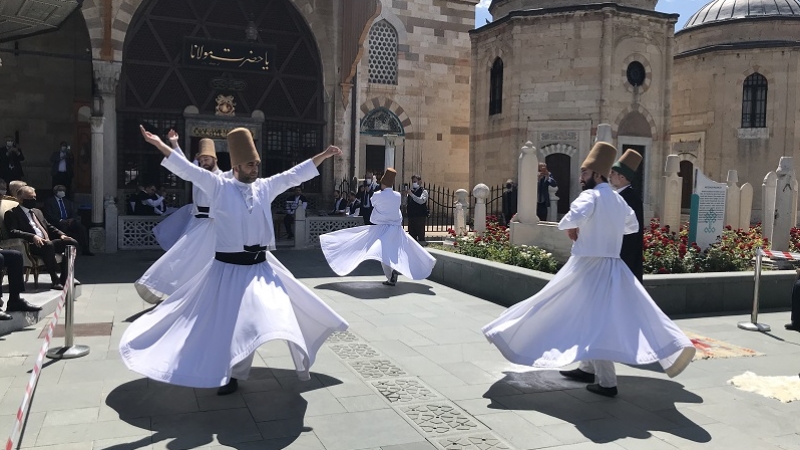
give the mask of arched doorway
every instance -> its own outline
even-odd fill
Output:
[[[545,162],[554,179],[558,185],[558,190],[556,194],[559,197],[557,211],[559,215],[569,212],[571,194],[570,189],[571,159],[569,155],[562,153],[553,153],[545,157]]]
[[[649,155],[653,140],[652,137],[652,128],[650,123],[647,118],[640,112],[634,111],[626,115],[619,125],[618,130],[618,149],[620,156],[625,150],[630,149],[637,151],[643,158],[637,171],[635,179],[631,181],[631,185],[640,193],[647,204],[647,194],[649,190],[647,182],[647,168],[649,161]]]
[[[126,36],[118,102],[119,189],[131,190],[139,180],[161,184],[181,193],[183,184],[160,168],[160,157],[147,148],[136,131],[140,123],[162,135],[173,127],[188,139],[180,141],[193,148],[202,137],[215,138],[223,145],[225,134],[233,127],[246,126],[252,130],[262,156],[263,175],[267,176],[287,169],[321,150],[324,123],[324,97],[321,60],[316,42],[307,24],[290,0],[147,0],[136,13]],[[305,192],[320,192],[320,177],[304,185]],[[226,114],[225,104],[234,108],[233,114]],[[187,108],[196,114],[190,118],[183,113]]]
[[[387,167],[393,167],[399,172],[400,180],[406,181],[405,172],[404,142],[405,130],[398,116],[387,108],[380,107],[372,110],[362,119],[360,127],[361,139],[364,145],[364,161],[362,166],[366,172],[374,173],[379,179]]]

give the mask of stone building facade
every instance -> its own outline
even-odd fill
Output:
[[[619,149],[634,148],[643,153],[645,159],[640,170],[641,184],[647,215],[655,215],[664,160],[669,151],[670,119],[669,98],[672,63],[673,31],[678,15],[654,12],[655,0],[623,1],[608,3],[574,0],[545,1],[537,0],[495,0],[489,8],[495,21],[472,32],[472,105],[470,155],[472,164],[471,183],[498,184],[509,178],[516,178],[519,149],[528,140],[538,149],[540,161],[545,161],[559,184],[559,212],[563,214],[579,192],[579,166],[593,144],[598,123],[612,124],[615,143]]]
[[[56,32],[0,42],[0,80],[5,88],[0,94],[0,131],[17,136],[31,170],[27,180],[38,187],[50,187],[48,157],[62,139],[86,152],[84,183],[76,186],[79,202],[94,206],[93,222],[102,223],[102,199],[114,198],[124,215],[124,199],[140,182],[164,185],[176,203],[187,202],[188,191],[184,184],[159,167],[159,157],[136,136],[139,123],[163,135],[172,127],[182,135],[182,147],[191,155],[201,137],[215,138],[224,167],[225,133],[236,125],[251,128],[262,156],[264,175],[274,174],[335,143],[345,154],[321,168],[322,176],[303,187],[325,201],[344,180],[360,177],[368,170],[380,173],[388,166],[397,167],[404,182],[417,172],[427,181],[455,188],[468,182],[470,43],[468,31],[473,28],[476,0],[434,0],[422,2],[392,0],[330,1],[300,0],[235,0],[236,7],[226,0],[85,0]]]
[[[715,0],[700,9],[676,35],[672,99],[672,153],[682,156],[681,172],[684,177],[684,207],[688,207],[687,197],[691,184],[692,169],[698,169],[714,180],[724,182],[730,169],[738,170],[739,184],[750,182],[754,189],[754,221],[761,220],[761,187],[765,174],[776,169],[781,156],[794,156],[796,171],[800,155],[800,129],[797,124],[800,111],[797,87],[800,83],[800,42],[798,31],[800,24],[800,2],[793,0],[779,2],[760,0],[737,1],[735,9],[734,0]]]

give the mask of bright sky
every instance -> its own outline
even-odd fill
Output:
[[[680,14],[680,18],[676,26],[676,31],[680,30],[683,26],[686,20],[710,0],[660,0],[657,5],[656,9],[661,12],[674,13]],[[481,0],[476,10],[476,27],[484,26],[487,19],[491,21],[491,17],[487,9],[492,0]]]

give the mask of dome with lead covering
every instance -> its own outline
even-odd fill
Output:
[[[800,0],[713,0],[708,3],[687,20],[683,30],[702,25],[733,20],[769,17],[779,18],[786,17],[800,17]]]

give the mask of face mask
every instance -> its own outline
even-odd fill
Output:
[[[29,209],[35,208],[36,204],[36,199],[26,199],[22,201],[22,206]]]
[[[14,143],[13,141],[7,141],[6,143],[7,147],[12,147]]]
[[[419,188],[419,184],[415,182],[416,183],[412,183],[412,189],[416,190],[417,189]]]
[[[59,191],[55,193],[56,197],[60,198],[64,198],[65,196],[65,192],[63,191]]]

